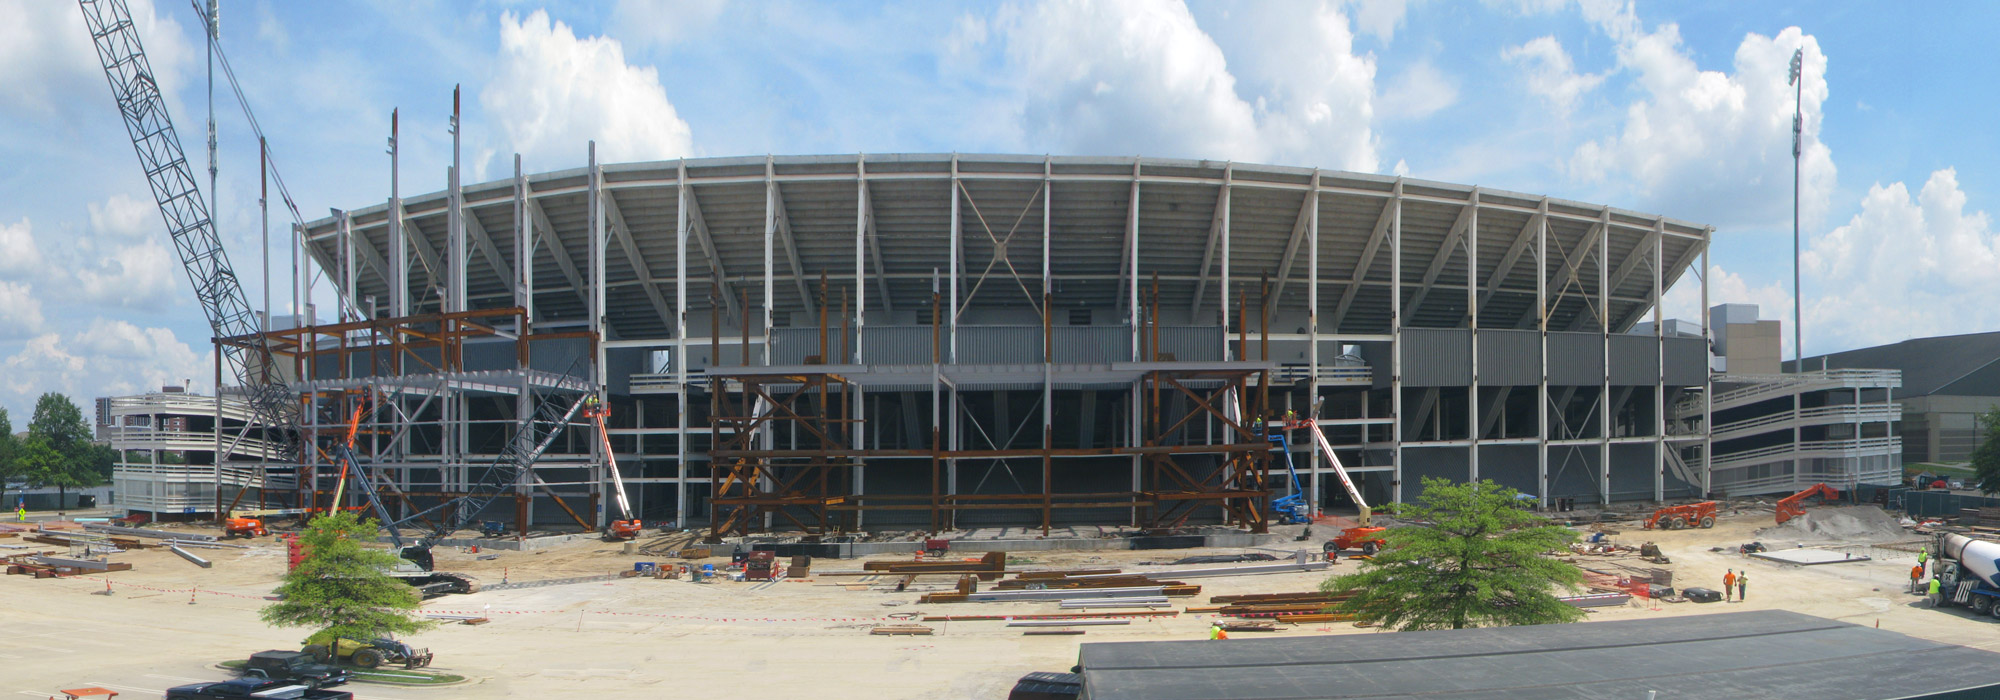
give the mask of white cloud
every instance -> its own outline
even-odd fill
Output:
[[[174,278],[179,268],[176,256],[157,240],[146,240],[129,245],[112,247],[90,265],[75,270],[74,301],[142,310],[160,310],[177,299]]]
[[[33,224],[24,217],[17,224],[0,224],[0,276],[12,279],[21,279],[42,274],[45,270],[41,253],[33,235]]]
[[[0,338],[20,338],[39,332],[44,322],[41,303],[33,294],[32,285],[24,282],[10,281],[0,281]]]
[[[691,131],[667,97],[655,69],[628,64],[620,41],[599,36],[579,39],[567,24],[552,21],[544,10],[523,18],[507,13],[501,17],[497,71],[480,94],[481,105],[496,119],[505,141],[496,147],[521,153],[528,167],[538,171],[581,165],[587,158],[587,141],[597,141],[600,162],[669,159],[693,154]]]
[[[726,0],[619,0],[607,26],[617,28],[615,33],[636,43],[670,45],[695,35],[713,25],[727,5]]]
[[[1428,62],[1418,62],[1401,73],[1380,96],[1379,115],[1386,118],[1421,119],[1454,104],[1458,97],[1458,90],[1452,82]]]
[[[6,86],[7,99],[0,103],[0,124],[24,121],[69,122],[86,113],[113,114],[108,86],[83,17],[75,3],[34,0],[0,0],[0,59],[0,85]],[[182,113],[175,95],[199,53],[200,28],[188,30],[171,14],[163,17],[151,0],[134,0],[129,7],[155,76],[175,113]]]
[[[1373,123],[1374,58],[1353,53],[1354,36],[1346,16],[1333,4],[1321,3],[1303,16],[1292,7],[1256,3],[1233,6],[1217,31],[1251,34],[1242,44],[1253,48],[1228,55],[1181,2],[1124,1],[1012,3],[1000,7],[989,20],[964,20],[947,43],[945,69],[973,73],[972,79],[993,81],[1014,112],[1025,150],[1099,154],[1142,154],[1307,164],[1373,172],[1379,165]],[[994,65],[979,65],[963,56],[977,50],[991,51]]]
[[[1501,58],[1521,68],[1529,91],[1545,99],[1559,116],[1566,119],[1573,111],[1579,99],[1599,85],[1604,79],[1603,75],[1577,73],[1571,57],[1553,35],[1536,38],[1518,46],[1507,47],[1501,51]]]
[[[2000,308],[1989,302],[2000,296],[2000,238],[1985,211],[1966,211],[1967,200],[1953,168],[1934,171],[1914,199],[1903,182],[1872,186],[1861,202],[1861,210],[1845,224],[1811,241],[1801,260],[1806,277],[1807,349],[1810,353],[1893,342],[1913,337],[2000,329]]]
[[[124,321],[96,318],[83,330],[66,334],[46,333],[25,341],[18,352],[0,361],[0,402],[15,407],[32,405],[34,398],[47,391],[60,391],[81,404],[99,396],[131,394],[193,379],[197,387],[212,385],[212,361],[207,354],[198,354],[166,328],[143,328]]]
[[[1795,90],[1788,86],[1789,61],[1795,49],[1804,49],[1803,109],[1805,113],[1802,212],[1809,225],[1825,215],[1837,176],[1830,149],[1819,140],[1822,106],[1829,93],[1826,78],[1827,59],[1815,39],[1793,26],[1772,37],[1749,33],[1738,46],[1733,59],[1733,73],[1700,69],[1683,45],[1677,25],[1667,24],[1646,32],[1628,3],[1584,2],[1584,16],[1617,42],[1618,62],[1644,96],[1628,106],[1620,133],[1581,145],[1570,160],[1570,176],[1585,182],[1609,181],[1629,189],[1642,207],[1727,228],[1778,224],[1789,221],[1792,183],[1791,128]]]
[[[1353,9],[1355,27],[1362,32],[1373,35],[1385,42],[1392,40],[1395,32],[1403,22],[1408,8],[1408,0],[1351,0],[1350,4]]]
[[[159,232],[160,218],[159,210],[154,203],[142,201],[121,193],[112,195],[102,203],[92,202],[88,204],[89,218],[92,229],[96,232],[124,239],[133,239],[155,235]]]

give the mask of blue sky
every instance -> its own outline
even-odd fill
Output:
[[[1995,48],[1982,31],[2000,21],[2000,4],[1937,4],[1916,12],[1883,3],[1614,2],[1543,0],[1327,2],[643,2],[571,3],[222,0],[223,41],[300,208],[309,219],[386,198],[388,113],[402,108],[404,194],[441,189],[450,154],[446,126],[453,84],[464,85],[468,175],[498,177],[518,151],[534,172],[581,165],[593,137],[610,161],[771,153],[990,152],[1180,156],[1385,172],[1598,202],[1715,225],[1713,300],[1761,303],[1766,318],[1790,318],[1791,93],[1784,70],[1793,49],[1806,49],[1805,334],[1809,354],[1925,336],[2000,329],[2000,245],[1987,212],[1996,207]],[[206,331],[117,118],[76,7],[63,0],[0,0],[0,291],[0,401],[20,424],[40,391],[62,390],[81,400],[189,380],[205,391],[211,371]],[[134,0],[134,14],[190,155],[203,167],[204,61],[195,11],[175,0]],[[216,97],[221,146],[220,227],[254,300],[260,299],[256,146],[232,97]],[[1666,299],[1668,314],[1691,318],[1699,296],[1685,284]]]

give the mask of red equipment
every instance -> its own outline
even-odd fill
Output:
[[[749,553],[744,562],[744,580],[749,581],[767,581],[774,580],[777,576],[777,568],[775,562],[775,551],[754,551]]]
[[[262,520],[257,518],[239,518],[234,517],[225,519],[224,526],[224,537],[234,537],[238,536],[247,537],[265,536],[269,534]]]
[[[1691,526],[1710,528],[1714,526],[1719,505],[1715,500],[1695,503],[1669,506],[1658,509],[1643,522],[1643,528],[1648,529],[1661,528],[1671,530],[1684,529]]]
[[[1776,522],[1781,525],[1791,519],[1805,514],[1803,503],[1806,499],[1818,495],[1824,500],[1834,500],[1840,498],[1840,493],[1836,490],[1823,483],[1819,483],[1779,501],[1776,507]]]
[[[600,442],[615,488],[616,503],[624,519],[612,521],[607,527],[606,537],[610,539],[627,540],[635,539],[643,529],[643,522],[633,516],[608,435],[605,420],[610,414],[609,406],[596,402],[593,397],[583,412],[585,416],[594,420],[600,436]]]
[[[1329,541],[1322,548],[1330,558],[1342,550],[1359,549],[1366,555],[1373,555],[1386,545],[1378,535],[1388,529],[1383,527],[1362,526],[1344,529],[1334,539]]]

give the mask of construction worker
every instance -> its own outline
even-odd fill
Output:
[[[1920,548],[1918,559],[1918,564],[1920,567],[1926,564],[1928,559],[1928,547]]]
[[[1724,585],[1723,592],[1725,596],[1725,602],[1728,602],[1737,578],[1736,574],[1730,568],[1723,578]]]
[[[1928,590],[1928,595],[1927,600],[1931,608],[1936,608],[1941,600],[1941,580],[1934,576],[1930,580]]]
[[[1210,630],[1210,640],[1224,640],[1228,639],[1227,633],[1220,627],[1219,622],[1212,622]]]
[[[23,523],[27,522],[27,513],[24,505],[17,505],[17,521]]]
[[[1736,579],[1737,585],[1737,602],[1744,602],[1748,599],[1746,598],[1747,580],[1747,571],[1737,575]]]
[[[1912,568],[1910,576],[1911,580],[1910,590],[1911,594],[1919,594],[1924,567],[1921,563]]]

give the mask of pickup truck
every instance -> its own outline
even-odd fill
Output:
[[[352,700],[354,694],[344,691],[319,689],[288,681],[272,681],[255,678],[240,678],[232,680],[190,684],[169,688],[165,694],[166,700]]]
[[[339,667],[317,663],[311,654],[301,651],[270,650],[250,655],[242,673],[245,678],[292,681],[318,688],[340,685],[350,680],[349,673]]]

